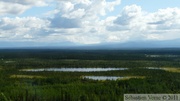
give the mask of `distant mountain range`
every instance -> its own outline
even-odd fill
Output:
[[[75,44],[70,42],[58,43],[44,43],[28,42],[10,42],[0,42],[0,48],[38,48],[36,49],[41,48],[58,49],[131,49],[148,48],[180,48],[180,40],[176,39],[178,40],[174,40],[158,41],[136,41],[121,43],[115,42],[117,43],[109,43],[95,44],[85,45]]]
[[[180,40],[169,40],[167,41],[137,41],[122,43],[105,43],[101,44],[89,45],[76,47],[76,48],[87,49],[136,49],[151,48],[180,48]]]

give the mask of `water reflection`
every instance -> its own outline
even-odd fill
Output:
[[[115,80],[128,78],[129,77],[125,77],[111,76],[83,76],[83,79],[87,79],[98,80]]]
[[[129,68],[42,68],[40,69],[23,69],[20,71],[27,71],[34,72],[49,71],[53,71],[68,72],[94,72],[109,71],[123,70],[127,70]]]
[[[160,70],[162,70],[162,68],[154,67],[145,67],[148,69]]]
[[[137,79],[143,79],[146,77],[144,76],[83,76],[80,78],[85,79],[98,80],[126,80],[134,78]]]

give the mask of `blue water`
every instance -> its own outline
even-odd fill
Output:
[[[36,72],[47,71],[52,71],[57,72],[55,71],[64,72],[97,72],[110,71],[125,70],[129,69],[127,68],[42,68],[40,69],[25,69],[20,71],[24,71]]]
[[[87,79],[98,80],[116,80],[126,78],[126,77],[112,76],[83,76],[83,79]]]

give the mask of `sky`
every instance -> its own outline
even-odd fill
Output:
[[[120,43],[152,41],[163,41],[176,40],[180,39],[180,0],[0,0],[0,47],[20,47],[43,46],[58,46],[81,45],[91,45],[111,43]]]

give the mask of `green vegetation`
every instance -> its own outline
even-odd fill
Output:
[[[13,49],[15,50],[0,50],[0,101],[123,101],[123,94],[132,93],[139,94],[146,93],[169,93],[180,93],[180,51],[179,49],[171,49],[143,50],[79,50],[39,50],[35,49],[19,50]],[[107,68],[111,67],[120,68],[129,68],[129,69],[120,71],[120,70],[115,71],[97,72],[55,72],[49,71],[35,72],[21,71],[22,69],[45,68],[63,68],[95,68],[100,67]],[[109,80],[102,81],[86,79],[82,78],[82,76],[127,76],[130,78],[121,80],[121,79],[115,81]],[[157,69],[148,69],[143,67],[156,67],[163,68],[163,70]]]

